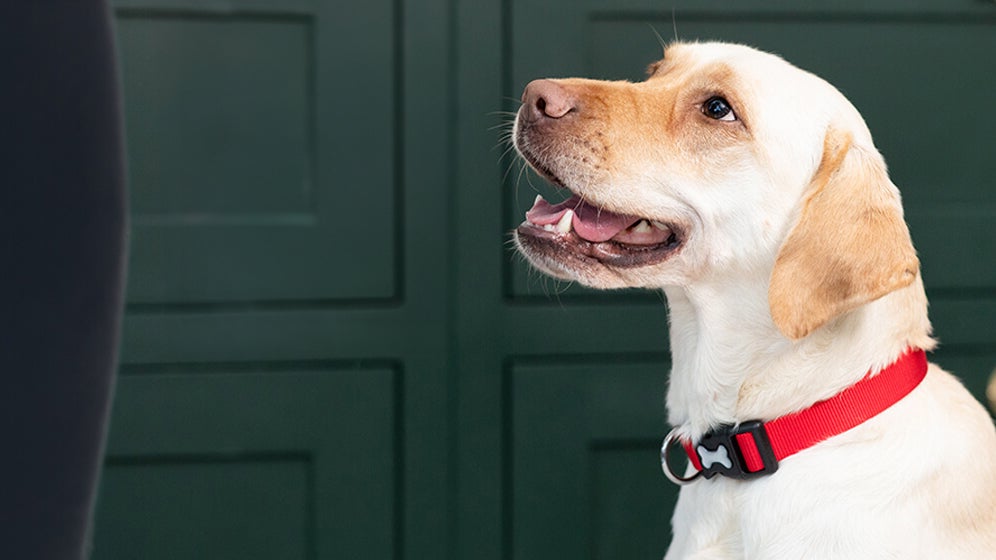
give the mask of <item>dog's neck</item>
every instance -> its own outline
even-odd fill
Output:
[[[922,281],[918,276],[914,283],[845,314],[801,340],[791,341],[778,331],[768,312],[767,282],[697,282],[693,288],[667,288],[672,366],[668,395],[669,422],[683,430],[681,435],[694,440],[719,425],[756,419],[769,420],[801,409],[834,395],[864,377],[869,370],[877,371],[895,360],[908,347],[933,348]]]

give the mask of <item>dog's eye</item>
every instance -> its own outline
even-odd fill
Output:
[[[708,99],[702,106],[702,112],[707,116],[716,120],[729,121],[733,121],[737,120],[736,116],[726,99],[718,96],[715,96]]]

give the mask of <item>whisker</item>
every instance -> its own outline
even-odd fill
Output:
[[[508,156],[515,148],[514,143],[507,141],[503,143],[507,144],[506,145],[502,153],[500,154],[498,159],[501,160]],[[496,149],[502,147],[500,143],[492,149]]]
[[[525,175],[527,183],[535,192],[540,193],[540,189],[533,184],[532,179],[532,175],[528,173],[525,174]]]
[[[674,42],[680,41],[677,28],[676,19],[676,6],[672,4],[672,24],[673,28]]]
[[[576,212],[578,208],[582,207],[585,203],[584,196],[582,195],[578,195],[578,201],[573,210]]]
[[[662,50],[667,50],[667,43],[666,41],[653,25],[648,23],[648,26],[651,30],[655,36]]]
[[[514,166],[518,163],[521,164],[522,162],[516,159],[512,159],[509,163],[501,179],[501,183],[503,186],[507,182],[509,174]],[[504,159],[504,153],[502,157]],[[518,193],[516,192],[516,198]]]

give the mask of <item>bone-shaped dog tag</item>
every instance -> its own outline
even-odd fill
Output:
[[[709,469],[714,465],[718,463],[728,470],[732,468],[733,464],[730,458],[729,453],[726,447],[721,445],[716,450],[711,451],[700,444],[696,450],[699,456],[702,465],[704,469]]]

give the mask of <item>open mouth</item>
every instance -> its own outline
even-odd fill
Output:
[[[575,195],[558,204],[551,204],[539,195],[526,215],[526,219],[516,230],[521,242],[556,258],[556,254],[566,250],[577,256],[586,257],[611,266],[627,268],[655,264],[667,259],[679,249],[683,240],[683,232],[678,226],[642,217],[617,213],[591,205]]]
[[[553,205],[538,195],[530,211],[526,211],[526,219],[516,230],[517,239],[527,254],[552,260],[570,268],[594,262],[618,268],[632,268],[657,264],[676,254],[683,245],[688,229],[676,223],[664,222],[641,216],[619,213],[590,204],[573,192],[569,199]],[[538,153],[556,153],[549,144],[551,136],[527,120],[517,119],[514,138],[517,151],[534,170],[555,186],[572,191],[550,164],[547,157],[539,157]]]

